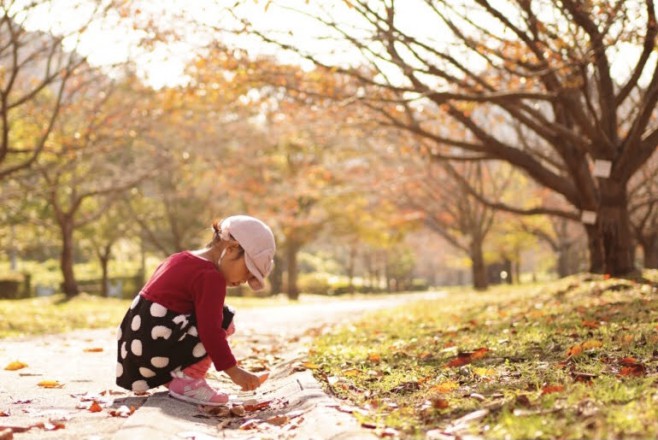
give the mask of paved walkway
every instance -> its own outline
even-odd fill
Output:
[[[274,307],[238,310],[236,317],[237,333],[232,337],[231,344],[238,359],[251,370],[269,369],[270,379],[254,393],[241,393],[223,373],[211,373],[211,384],[231,393],[231,407],[241,404],[245,409],[258,404],[262,409],[247,412],[243,417],[209,414],[196,406],[168,398],[165,388],[154,389],[147,397],[137,397],[114,385],[114,370],[116,353],[115,330],[80,331],[66,334],[24,339],[0,340],[0,369],[14,361],[21,361],[29,366],[15,371],[0,370],[0,425],[32,429],[12,435],[17,440],[50,439],[81,440],[187,439],[191,440],[222,439],[328,439],[375,438],[375,433],[360,426],[355,418],[341,408],[341,402],[325,394],[310,372],[301,367],[313,337],[335,324],[358,318],[366,312],[424,298],[439,298],[443,293],[434,292],[352,300],[327,300]],[[122,411],[134,407],[134,412],[127,417],[121,417]]]

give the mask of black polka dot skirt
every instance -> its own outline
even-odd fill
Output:
[[[200,340],[193,315],[174,312],[158,304],[137,295],[126,314],[118,330],[118,344],[116,382],[121,387],[136,392],[141,392],[168,383],[172,378],[171,372],[185,368],[200,361],[208,354]]]

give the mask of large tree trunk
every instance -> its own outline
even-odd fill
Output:
[[[658,269],[658,232],[646,235],[639,240],[639,244],[643,251],[643,257],[644,267],[648,269]]]
[[[604,252],[604,267],[605,273],[614,276],[626,275],[635,271],[632,248],[633,242],[625,183],[606,180],[601,185],[601,207],[599,211],[598,225]]]
[[[488,286],[487,270],[482,249],[482,242],[478,240],[472,240],[470,251],[470,256],[472,263],[472,267],[473,287],[477,290],[486,290]]]
[[[299,291],[297,283],[298,279],[298,263],[297,258],[301,245],[293,241],[288,241],[286,248],[288,280],[287,293],[289,299],[294,300],[299,300]]]
[[[77,283],[74,272],[73,241],[73,232],[74,230],[73,221],[67,218],[61,221],[60,225],[62,236],[62,247],[60,265],[63,277],[63,289],[67,298],[72,298],[78,295],[79,292]]]

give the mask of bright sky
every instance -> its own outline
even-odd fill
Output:
[[[136,60],[139,69],[153,87],[177,85],[185,81],[183,70],[194,54],[194,49],[207,43],[211,37],[206,33],[187,31],[185,41],[159,46],[149,53],[137,46],[141,33],[124,25],[116,14],[93,24],[88,28],[80,42],[68,41],[69,48],[77,44],[77,51],[86,55],[92,64],[105,65],[124,61],[128,58]],[[258,29],[268,29],[286,37],[297,46],[319,53],[327,54],[333,51],[335,58],[344,61],[356,56],[343,42],[342,48],[334,41],[317,38],[321,35],[326,35],[326,30],[315,22],[290,9],[296,9],[308,12],[317,12],[319,6],[326,10],[320,16],[333,16],[339,21],[353,25],[359,22],[355,18],[356,13],[345,5],[344,0],[324,0],[320,3],[304,0],[279,0],[266,9],[264,1],[247,0],[234,10],[240,17],[248,17],[254,27]],[[227,25],[233,21],[224,6],[228,3],[223,0],[132,0],[131,4],[139,3],[143,15],[153,16],[164,22],[180,24],[174,14],[181,13],[195,21],[217,26]],[[47,29],[62,32],[79,26],[86,21],[93,11],[88,0],[50,0],[26,23],[30,28]],[[448,33],[437,29],[438,21],[427,9],[422,0],[405,0],[398,3],[397,25],[424,39],[433,38],[433,43],[449,47]],[[245,48],[251,53],[272,53],[273,49],[254,39],[243,38],[224,41]],[[628,55],[617,60],[620,68],[629,64]],[[17,2],[28,2],[32,0],[17,0]]]

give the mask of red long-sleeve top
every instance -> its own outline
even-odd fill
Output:
[[[195,255],[188,251],[184,251],[170,256],[161,263],[140,293],[144,298],[159,304],[172,311],[183,314],[189,314],[194,313],[199,336],[216,369],[221,372],[237,364],[236,360],[228,344],[226,331],[222,328],[223,310],[227,285],[223,275],[218,271],[213,263]]]

